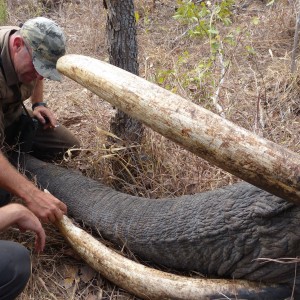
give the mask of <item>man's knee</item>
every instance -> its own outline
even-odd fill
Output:
[[[17,243],[9,241],[0,241],[0,299],[4,300],[13,299],[19,295],[24,289],[30,277],[31,273],[31,263],[29,251],[24,247]]]
[[[73,156],[75,156],[79,154],[78,148],[80,148],[80,142],[67,128],[61,125],[53,130],[47,130],[39,129],[35,137],[32,150],[32,155],[40,159],[62,159],[66,151],[70,150]]]

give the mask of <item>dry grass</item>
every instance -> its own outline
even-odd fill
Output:
[[[202,40],[188,38],[185,33],[188,26],[179,23],[173,19],[176,3],[172,0],[151,1],[143,0],[136,0],[135,5],[140,17],[138,28],[140,75],[150,81],[156,82],[161,76],[165,76],[163,86],[215,112],[219,112],[211,99],[219,88],[218,103],[222,108],[225,117],[235,123],[277,143],[281,144],[296,152],[300,152],[299,134],[300,110],[300,86],[299,69],[294,74],[290,74],[291,52],[293,41],[296,9],[292,1],[277,0],[275,5],[267,7],[265,2],[259,0],[247,1],[237,1],[233,21],[233,28],[239,26],[241,30],[237,37],[237,44],[233,46],[224,45],[224,58],[230,62],[223,77],[221,61],[216,60],[209,76],[201,79],[199,63],[209,57],[210,49],[208,43]],[[233,183],[239,179],[198,158],[151,130],[147,129],[140,149],[140,167],[132,183],[123,183],[123,191],[151,198],[168,197],[199,192]],[[111,160],[123,160],[122,151],[112,147],[107,150],[106,142],[110,119],[115,112],[111,106],[66,77],[61,84],[47,81],[45,98],[56,113],[60,122],[66,125],[81,139],[83,148],[79,157],[61,163],[80,170],[87,175],[110,184],[116,179],[111,170]],[[40,256],[33,255],[33,276],[20,299],[136,299],[108,282],[98,274],[85,270],[85,264],[78,260],[55,229],[49,225],[47,247],[45,253]],[[57,20],[65,30],[68,38],[68,52],[92,56],[107,61],[108,57],[105,36],[106,13],[100,1],[91,0],[73,1],[57,1],[64,4],[50,10],[35,0],[18,1],[10,1],[9,23],[14,25],[24,21],[30,16],[45,15]],[[9,238],[18,240],[30,248],[33,237],[29,234],[21,236],[13,230],[7,234]],[[260,20],[259,25],[254,25],[252,21],[255,16]],[[246,50],[250,46],[256,51],[251,54]],[[189,52],[184,60],[180,59],[185,51]],[[249,6],[242,8],[245,2],[249,2]],[[86,273],[93,277],[87,280]]]

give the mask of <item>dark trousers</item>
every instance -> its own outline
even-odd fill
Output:
[[[64,126],[60,125],[56,128],[44,130],[42,125],[39,125],[37,120],[34,133],[32,129],[31,122],[27,116],[24,113],[20,118],[8,127],[4,131],[5,139],[4,144],[5,148],[12,149],[15,151],[24,151],[21,149],[26,148],[25,152],[29,153],[34,156],[41,159],[61,159],[66,150],[73,148],[79,148],[80,144],[79,140]],[[29,111],[30,115],[31,111]]]
[[[8,152],[13,151],[22,152],[25,144],[26,152],[42,160],[57,160],[62,159],[65,152],[70,148],[77,149],[80,147],[80,142],[67,128],[62,125],[56,128],[43,130],[42,126],[38,126],[34,132],[31,132],[30,124],[26,123],[26,116],[22,115],[19,120],[18,120],[5,129],[5,133],[4,150]],[[0,206],[2,206],[9,203],[11,196],[8,192],[0,188]],[[78,151],[71,152],[75,155],[79,152]]]
[[[31,263],[29,251],[26,248],[19,244],[14,242],[0,240],[0,300],[9,300],[14,299],[22,292],[26,285],[30,277],[31,273]]]

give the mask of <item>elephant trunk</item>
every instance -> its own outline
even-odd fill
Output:
[[[131,251],[145,261],[175,269],[189,271],[196,271],[206,275],[271,283],[278,283],[289,284],[294,282],[295,264],[279,264],[272,262],[260,262],[258,258],[268,258],[273,259],[299,256],[300,233],[298,229],[300,217],[300,207],[279,198],[248,184],[238,184],[214,191],[171,199],[148,199],[131,196],[117,192],[92,179],[85,177],[76,171],[72,171],[50,164],[45,163],[28,156],[24,164],[27,171],[37,177],[38,183],[67,204],[69,214],[97,231],[105,238],[122,247],[126,245]],[[298,275],[300,270],[297,266],[296,270]]]

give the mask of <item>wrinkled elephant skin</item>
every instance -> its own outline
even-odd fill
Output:
[[[300,218],[300,206],[290,203],[246,183],[240,183],[213,191],[170,199],[148,199],[127,195],[116,191],[82,175],[80,172],[68,170],[54,165],[45,163],[28,156],[25,165],[28,172],[37,176],[38,183],[67,204],[69,214],[95,229],[105,238],[121,246],[125,245],[134,253],[144,260],[149,262],[179,270],[195,271],[212,276],[276,283],[293,283],[295,272],[295,263],[289,263],[263,262],[256,259],[263,258],[269,259],[292,258],[299,256],[300,234],[299,228]],[[299,276],[295,282],[298,284]],[[299,266],[296,273],[299,274]]]

